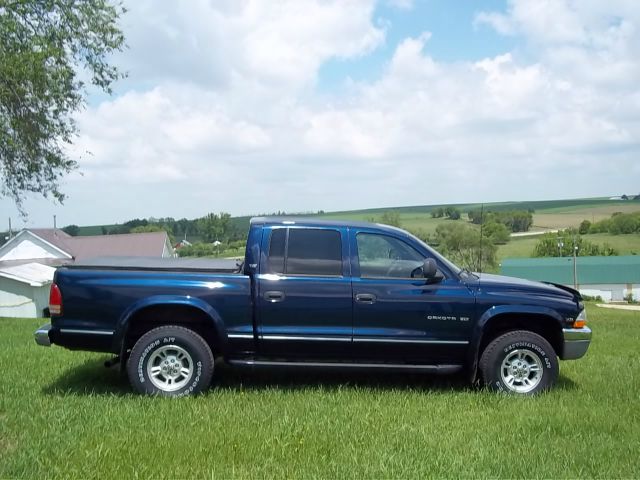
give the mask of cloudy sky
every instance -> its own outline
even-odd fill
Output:
[[[122,222],[135,217],[199,217],[210,211],[227,211],[235,215],[277,211],[332,210],[441,203],[566,198],[640,192],[640,2],[634,0],[513,0],[506,1],[376,0],[130,0],[122,23],[129,48],[113,60],[130,74],[112,96],[92,94],[87,109],[77,116],[81,134],[71,152],[80,161],[80,172],[65,180],[64,191],[70,196],[63,207],[37,198],[27,202],[29,225],[48,226],[56,213],[59,225]],[[0,209],[20,227],[19,215],[9,200],[1,199]]]

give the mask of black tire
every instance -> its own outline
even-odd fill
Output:
[[[482,354],[479,365],[485,385],[492,390],[513,394],[524,395],[533,395],[553,387],[558,377],[559,367],[557,356],[549,342],[539,335],[529,331],[518,330],[509,332],[499,336],[489,343]]]
[[[177,397],[196,394],[206,389],[210,384],[214,368],[214,359],[211,349],[203,338],[192,330],[179,326],[162,326],[145,333],[134,345],[127,363],[127,371],[131,385],[139,392],[144,394]]]

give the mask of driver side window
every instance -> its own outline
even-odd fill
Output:
[[[412,272],[415,276],[415,271],[423,265],[424,257],[412,247],[404,242],[393,237],[378,234],[358,233],[356,237],[361,277],[366,278],[412,278]]]

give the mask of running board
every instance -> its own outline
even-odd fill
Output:
[[[369,370],[394,371],[415,372],[442,374],[448,374],[455,373],[463,369],[462,365],[431,365],[409,364],[369,363],[324,362],[277,361],[267,360],[245,359],[231,359],[226,362],[232,366],[243,367],[274,367],[297,368],[311,368]]]

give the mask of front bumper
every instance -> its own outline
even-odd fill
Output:
[[[51,339],[50,341],[49,333],[52,328],[51,324],[46,324],[37,329],[34,333],[35,341],[38,345],[43,346],[51,346]]]
[[[592,332],[589,327],[585,327],[576,329],[572,328],[563,329],[563,354],[561,358],[565,360],[577,359],[583,357],[587,351],[591,341]]]

